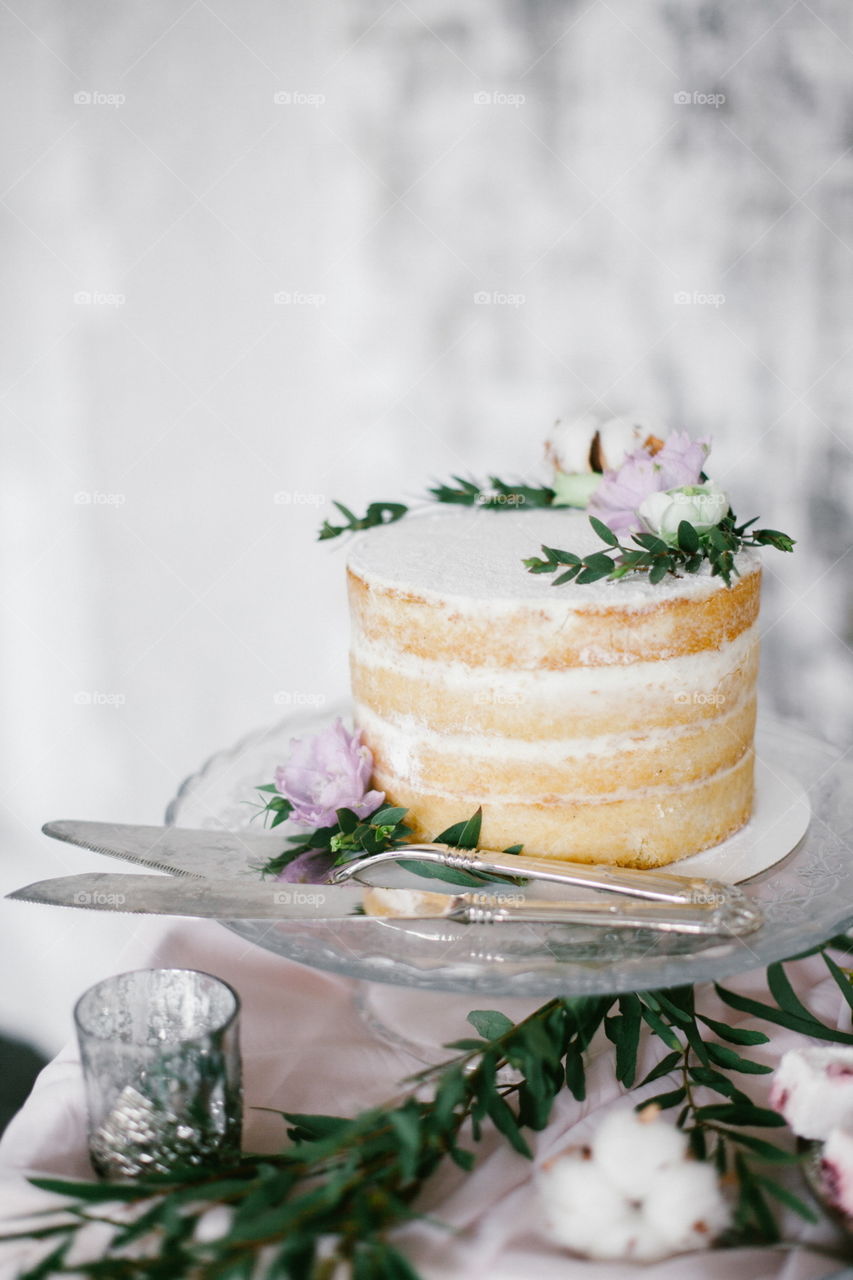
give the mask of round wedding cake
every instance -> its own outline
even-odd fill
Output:
[[[354,542],[348,562],[352,633],[351,663],[356,722],[374,757],[374,785],[385,792],[387,803],[405,806],[416,838],[429,839],[482,806],[481,847],[495,849],[521,844],[527,854],[641,867],[661,866],[720,842],[748,822],[752,808],[760,564],[758,552],[741,550],[730,588],[703,563],[700,571],[650,584],[647,574],[632,573],[616,581],[553,585],[527,572],[522,562],[546,545],[585,555],[602,548],[585,515],[564,509],[522,510],[440,509],[371,530]]]

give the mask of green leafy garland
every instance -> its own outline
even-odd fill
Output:
[[[752,1131],[783,1127],[781,1116],[757,1106],[731,1079],[732,1073],[749,1076],[772,1070],[739,1052],[769,1039],[763,1032],[730,1027],[697,1011],[692,987],[620,995],[552,999],[516,1025],[498,1011],[472,1011],[467,1017],[477,1036],[454,1042],[455,1056],[410,1078],[409,1096],[351,1118],[281,1112],[290,1144],[277,1156],[245,1156],[233,1167],[205,1173],[196,1169],[162,1178],[115,1184],[33,1178],[35,1187],[69,1197],[68,1207],[46,1213],[44,1225],[3,1238],[47,1242],[49,1253],[19,1280],[84,1272],[88,1277],[170,1279],[181,1274],[221,1280],[323,1280],[340,1260],[351,1265],[355,1280],[418,1280],[389,1233],[417,1216],[412,1203],[445,1157],[467,1171],[475,1165],[475,1146],[487,1120],[522,1157],[532,1156],[524,1130],[541,1131],[549,1122],[554,1100],[566,1087],[578,1101],[585,1097],[585,1054],[600,1027],[615,1047],[615,1078],[627,1089],[634,1087],[643,1027],[668,1051],[637,1087],[667,1078],[673,1087],[638,1105],[678,1109],[676,1123],[687,1135],[694,1156],[710,1160],[735,1183],[737,1197],[733,1225],[722,1244],[773,1244],[780,1239],[773,1201],[814,1222],[816,1212],[773,1175],[776,1168],[797,1163],[801,1157]],[[853,1034],[822,1024],[796,996],[781,962],[766,971],[772,1005],[717,987],[717,994],[731,1008],[822,1041],[853,1046]],[[93,1222],[112,1225],[113,1237],[92,1263],[68,1260],[79,1233]],[[824,946],[806,954],[821,954],[844,998],[853,1009],[853,984]],[[227,1210],[227,1223],[213,1240],[198,1232],[199,1219],[214,1206]],[[701,1104],[694,1095],[699,1087],[717,1094],[722,1101]],[[504,1084],[500,1071],[511,1066],[521,1078]],[[104,1210],[110,1205],[129,1207],[129,1219]],[[825,945],[849,949],[847,939],[839,938]]]
[[[523,560],[528,571],[535,574],[559,574],[551,584],[557,586],[573,580],[580,584],[591,583],[601,579],[616,580],[633,571],[647,571],[650,584],[659,583],[667,574],[697,573],[706,560],[710,562],[712,576],[721,576],[727,585],[731,587],[732,576],[738,574],[734,561],[735,554],[747,547],[768,546],[791,553],[795,543],[787,534],[771,529],[748,530],[757,518],[738,526],[730,508],[728,514],[718,525],[701,532],[685,519],[678,524],[677,546],[672,546],[656,535],[646,532],[632,534],[633,547],[622,546],[619,539],[603,521],[590,515],[590,525],[608,549],[583,556],[542,545],[544,559],[533,557]]]
[[[470,507],[477,506],[497,510],[509,510],[522,506],[541,508],[551,506],[557,494],[549,487],[507,483],[491,475],[485,484],[453,475],[453,484],[439,484],[428,490],[431,499],[440,503]],[[344,518],[345,524],[333,525],[327,520],[323,522],[317,540],[328,540],[349,532],[355,532],[398,521],[409,512],[409,506],[400,503],[374,502],[369,505],[364,516],[359,517],[337,500],[332,502]]]

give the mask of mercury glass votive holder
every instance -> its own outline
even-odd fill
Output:
[[[241,1065],[239,1043],[239,997],[227,983],[204,972],[188,969],[144,969],[109,977],[90,988],[79,999],[74,1009],[89,1115],[89,1150],[94,1170],[105,1179],[121,1179],[168,1174],[182,1168],[222,1166],[239,1158],[242,1126]]]

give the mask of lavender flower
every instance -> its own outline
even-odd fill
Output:
[[[685,432],[673,432],[655,455],[644,447],[629,455],[617,470],[607,472],[590,500],[588,510],[608,525],[617,536],[641,530],[643,526],[638,514],[639,507],[651,494],[698,484],[704,464],[710,450],[710,442],[706,440],[693,441]]]
[[[384,793],[369,789],[373,764],[372,752],[363,743],[360,729],[350,734],[339,717],[333,725],[310,738],[292,739],[290,756],[286,764],[276,769],[274,778],[276,789],[294,806],[290,817],[296,824],[316,828],[331,826],[336,823],[336,809],[347,808],[363,819],[374,812],[384,800]]]

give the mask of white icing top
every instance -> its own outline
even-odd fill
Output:
[[[720,577],[712,577],[707,561],[696,574],[680,576],[667,575],[660,583],[651,586],[646,574],[636,573],[613,582],[604,579],[583,585],[572,582],[554,587],[551,575],[529,573],[521,561],[540,554],[542,544],[583,556],[606,548],[592,528],[585,513],[563,508],[530,511],[440,508],[362,533],[353,543],[347,565],[358,575],[378,585],[416,592],[426,598],[518,602],[551,608],[555,605],[638,607],[677,597],[699,598],[726,587]],[[757,551],[743,551],[736,558],[736,567],[743,577],[760,568],[760,557]]]

